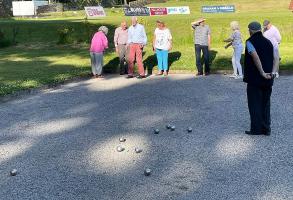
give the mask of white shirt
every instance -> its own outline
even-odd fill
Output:
[[[154,33],[156,38],[155,43],[155,47],[156,49],[169,50],[170,46],[170,40],[172,40],[172,36],[169,29],[165,29],[161,30],[158,28],[156,28]]]
[[[272,25],[270,29],[269,29],[263,33],[264,37],[265,37],[270,40],[274,47],[274,48],[278,48],[279,44],[281,41],[281,36],[279,31],[276,27]]]
[[[129,27],[128,32],[128,39],[127,43],[129,44],[133,43],[146,45],[147,43],[147,38],[144,26],[140,24],[136,24],[136,26],[133,26],[133,25]]]

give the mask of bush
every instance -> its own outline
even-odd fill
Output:
[[[62,27],[58,29],[58,33],[59,37],[57,44],[69,44],[73,42],[72,34],[74,31],[75,30],[71,27]]]
[[[12,42],[10,40],[6,39],[5,34],[1,29],[0,32],[0,48],[8,47],[12,45]]]

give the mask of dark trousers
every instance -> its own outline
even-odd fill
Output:
[[[120,74],[127,74],[128,72],[128,63],[127,65],[128,59],[128,51],[126,47],[126,45],[120,44],[118,44],[119,61],[120,70]]]
[[[199,73],[203,73],[203,68],[201,62],[201,52],[203,52],[204,61],[205,67],[205,73],[209,73],[210,72],[209,61],[209,51],[208,46],[204,46],[196,44],[195,43],[195,47],[196,63],[197,69]]]
[[[271,126],[270,109],[270,99],[272,91],[272,87],[260,87],[247,84],[247,92],[248,106],[250,115],[251,125],[250,131],[254,133],[262,133],[269,132],[271,131],[270,124]]]

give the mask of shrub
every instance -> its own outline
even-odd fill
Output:
[[[0,48],[8,47],[12,45],[12,42],[10,40],[6,39],[5,34],[1,29],[0,32]]]
[[[71,27],[62,27],[58,29],[58,33],[59,37],[57,44],[69,44],[73,42],[72,34],[74,31],[75,30]]]

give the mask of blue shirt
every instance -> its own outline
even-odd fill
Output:
[[[251,53],[256,52],[255,48],[250,41],[247,41],[246,44],[247,49],[249,54],[253,54]]]
[[[133,26],[133,25],[129,27],[128,32],[128,42],[127,42],[128,44],[132,43],[136,43],[146,45],[147,43],[147,38],[145,30],[143,25],[137,24],[135,25],[137,26]]]

